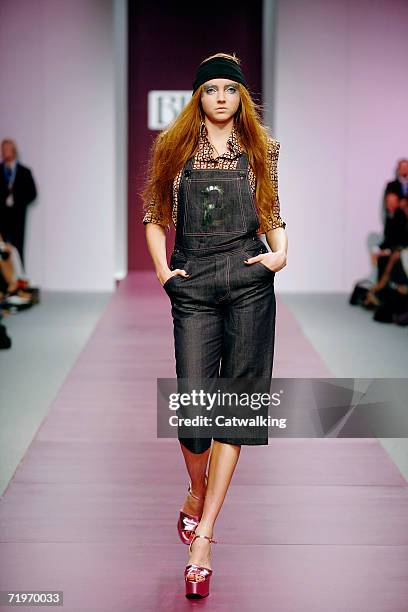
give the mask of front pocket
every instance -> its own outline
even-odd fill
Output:
[[[173,275],[169,277],[162,286],[163,288],[167,288],[167,287],[173,279],[177,277],[179,275]]]
[[[242,249],[243,253],[245,254],[247,258],[250,258],[255,257],[261,254],[265,254],[269,251],[263,246],[259,247],[254,248],[252,253],[251,254],[250,249]],[[263,270],[267,272],[269,274],[274,276],[275,275],[275,271],[271,270],[271,269],[261,262],[255,262],[255,264],[251,264],[246,267],[251,267],[249,266],[254,265],[261,266]]]
[[[190,275],[189,269],[190,261],[186,256],[179,252],[173,252],[171,256],[169,266],[170,270],[181,269],[185,270]],[[169,286],[173,287],[172,279],[178,278],[185,282],[187,278],[180,274],[176,274],[171,276],[167,280],[162,286],[166,291]]]
[[[261,266],[270,274],[275,275],[275,271],[271,270],[271,269],[261,262],[254,262],[257,264]]]

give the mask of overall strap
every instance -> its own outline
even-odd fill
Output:
[[[180,200],[180,197],[185,198],[185,186],[183,190],[183,184],[186,178],[190,176],[193,165],[194,159],[194,155],[190,157],[184,165],[182,171],[179,189],[178,198],[177,222],[176,229],[175,247],[182,248],[183,242],[183,234],[182,227],[183,223],[184,211],[185,202]]]
[[[188,159],[184,167],[184,173],[186,176],[190,176],[194,161],[194,155]]]
[[[242,153],[239,157],[237,167],[238,170],[246,170],[248,167],[248,157],[246,152],[244,151],[242,151]]]

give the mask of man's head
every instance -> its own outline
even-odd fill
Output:
[[[2,158],[5,163],[9,163],[14,161],[17,157],[17,148],[15,142],[11,139],[4,139],[1,144],[1,150]]]
[[[402,159],[398,162],[397,169],[397,176],[404,178],[408,178],[408,160],[406,159]]]

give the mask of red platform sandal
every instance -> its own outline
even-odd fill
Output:
[[[188,564],[185,568],[184,574],[186,591],[185,594],[187,598],[194,599],[198,599],[206,597],[209,595],[210,580],[213,573],[211,569],[195,564]],[[191,553],[191,547],[195,539],[200,537],[206,539],[211,543],[217,543],[217,541],[207,536],[194,533],[189,546]]]
[[[194,531],[198,524],[201,518],[201,515],[191,515],[184,512],[180,509],[179,517],[177,525],[178,532],[180,539],[184,544],[189,545]],[[202,502],[202,499],[193,494],[191,488],[191,481],[188,487],[188,493],[195,499]],[[206,478],[206,484],[207,482],[207,476]]]

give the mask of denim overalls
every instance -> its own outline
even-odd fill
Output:
[[[259,220],[248,178],[248,155],[244,152],[240,155],[237,170],[205,169],[193,169],[193,156],[184,166],[179,190],[175,244],[170,261],[170,269],[183,268],[190,276],[174,275],[162,285],[171,300],[174,331],[176,370],[177,378],[200,377],[205,378],[272,377],[276,307],[274,287],[274,273],[262,263],[245,264],[244,260],[262,253],[268,253],[268,249],[256,234]],[[180,440],[191,452],[202,453],[211,446],[211,438],[181,438]],[[264,438],[249,439],[223,438],[218,441],[236,444],[269,444],[266,434]]]

